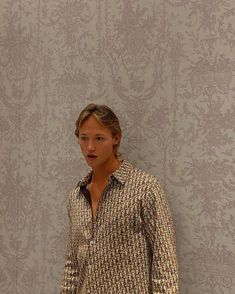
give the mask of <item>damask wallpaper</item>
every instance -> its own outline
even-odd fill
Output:
[[[235,6],[233,0],[121,0],[117,1],[105,0],[1,0],[0,5],[0,152],[0,294],[55,294],[59,292],[63,269],[68,226],[66,207],[67,194],[88,170],[74,135],[75,121],[82,108],[90,102],[105,103],[115,110],[120,119],[123,132],[121,153],[134,164],[158,177],[168,196],[175,224],[180,273],[180,294],[235,294],[235,267],[234,128],[235,124],[234,83]]]

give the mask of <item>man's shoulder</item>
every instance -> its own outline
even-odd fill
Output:
[[[68,203],[74,202],[74,200],[76,200],[77,195],[78,191],[78,187],[74,187],[69,191],[67,199]]]
[[[130,178],[139,184],[153,185],[159,183],[157,176],[139,167],[133,165],[133,166],[132,170],[130,174]]]
[[[128,183],[132,190],[137,191],[143,196],[144,201],[148,200],[153,206],[156,200],[158,201],[164,197],[165,193],[162,185],[157,176],[153,174],[138,167],[133,167]]]

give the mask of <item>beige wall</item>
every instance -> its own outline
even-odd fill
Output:
[[[168,195],[176,228],[180,273],[181,294],[235,294],[235,231],[234,172],[232,159],[234,155],[234,55],[234,0],[161,0],[157,1],[65,0],[1,0],[0,5],[0,149],[0,294],[41,294],[58,293],[64,262],[64,257],[67,234],[66,196],[87,169],[74,136],[74,123],[81,109],[89,102],[106,103],[114,109],[120,118],[124,135],[120,150],[126,158],[139,167],[158,176]]]

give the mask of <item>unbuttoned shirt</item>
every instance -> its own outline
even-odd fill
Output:
[[[87,174],[69,194],[68,205],[68,212],[70,223],[70,228],[64,272],[61,288],[61,294],[178,294],[178,270],[175,233],[171,214],[168,202],[160,183],[156,177],[135,167],[128,160],[123,159],[120,166],[109,177],[108,183],[101,195],[94,219],[92,215],[91,202],[91,195],[86,187],[91,180],[92,170]]]

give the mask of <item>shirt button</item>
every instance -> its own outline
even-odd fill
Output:
[[[84,231],[85,238],[87,238],[88,240],[89,236],[89,231],[87,230]]]
[[[90,245],[94,245],[95,243],[94,239],[93,241],[92,239],[90,242]]]

